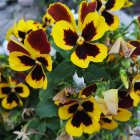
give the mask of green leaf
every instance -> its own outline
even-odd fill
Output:
[[[103,66],[98,66],[94,64],[91,65],[86,69],[85,70],[83,73],[83,75],[87,84],[90,84],[94,82],[95,81],[97,81],[102,79],[107,80],[111,80],[111,79],[110,75],[106,72]]]
[[[40,101],[36,108],[36,112],[38,116],[39,115],[41,117],[52,117],[57,116],[57,108],[53,102],[54,101],[48,100],[43,100],[41,101]]]

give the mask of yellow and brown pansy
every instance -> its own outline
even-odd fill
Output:
[[[134,106],[137,106],[140,101],[140,74],[136,74],[138,75],[135,75],[132,81],[132,85],[130,93],[130,95],[134,102],[133,103]]]
[[[77,100],[70,100],[66,103],[59,107],[58,114],[60,118],[60,119],[64,120],[68,120],[66,124],[66,130],[69,135],[78,137],[82,135],[84,133],[91,134],[95,132],[98,132],[100,128],[99,122],[101,111],[96,102],[96,101],[93,96],[88,96],[86,99],[87,92],[89,91],[90,93],[91,89],[91,86],[90,86],[88,87],[87,87],[85,96],[81,95],[81,94],[79,95]],[[81,93],[85,90],[83,90],[79,92]]]
[[[14,41],[10,41],[8,45],[8,49],[10,52],[9,59],[9,63],[11,68],[16,71],[25,71],[31,69],[30,73],[27,76],[25,80],[31,87],[36,88],[42,88],[46,89],[47,85],[47,78],[43,68],[44,67],[49,71],[53,70],[52,69],[52,62],[50,54],[49,56],[50,49],[50,45],[47,38],[46,33],[41,29],[38,30],[30,32],[28,36],[26,36],[24,45],[20,46],[20,45],[15,43]]]
[[[119,27],[120,23],[120,21],[118,17],[118,16],[115,15],[111,13],[113,11],[120,10],[124,5],[125,0],[96,0],[97,2],[97,11],[104,17],[107,24],[109,28],[109,30],[115,30]]]
[[[14,23],[13,27],[11,27],[8,31],[6,36],[7,40],[10,40],[10,36],[13,35],[19,39],[23,44],[24,42],[24,40],[27,34],[28,34],[32,31],[40,29],[42,29],[42,25],[40,23],[33,20],[29,20],[25,21],[24,19],[20,19],[17,23]]]
[[[7,82],[0,83],[0,97],[2,100],[2,107],[8,110],[12,109],[18,106],[22,106],[23,104],[22,100],[19,98],[26,98],[28,97],[30,93],[29,89],[26,85],[22,83],[18,83],[13,80],[14,79],[9,79],[9,81]]]
[[[108,29],[108,28],[103,17],[98,14],[95,10],[95,6],[96,6],[95,2],[93,2],[89,3],[85,1],[81,3],[79,11],[78,27],[76,27],[76,23],[74,22],[74,18],[68,7],[63,4],[59,3],[56,3],[50,6],[48,10],[48,13],[55,19],[56,23],[53,27],[52,30],[52,36],[56,45],[65,50],[73,50],[73,52],[71,55],[71,61],[76,65],[82,68],[87,68],[90,62],[90,61],[95,62],[101,62],[106,58],[107,54],[107,48],[104,44],[91,43],[91,41],[93,41],[97,40],[103,36],[104,34]],[[62,10],[64,14],[59,15],[58,9]]]

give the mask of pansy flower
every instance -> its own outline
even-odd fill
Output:
[[[104,18],[106,22],[109,27],[109,30],[116,30],[120,24],[120,20],[119,20],[118,16],[115,15],[110,12],[112,12],[118,10],[120,10],[124,5],[125,0],[96,0],[97,2],[97,10]]]
[[[45,32],[42,29],[38,30],[30,32],[28,36],[27,35],[24,42],[24,46],[22,43],[16,42],[18,43],[17,45],[14,41],[10,41],[8,45],[8,50],[10,51],[9,60],[10,68],[16,71],[25,71],[30,70],[30,71],[25,80],[31,87],[36,88],[42,88],[46,89],[47,85],[47,78],[43,67],[44,67],[49,71],[53,70],[52,69],[52,62],[51,58],[49,54],[50,50],[50,43],[49,43]]]
[[[103,17],[101,16],[95,11],[96,7],[96,2],[91,2],[89,3],[85,1],[80,4],[79,13],[78,24],[78,28],[76,25],[76,21],[75,23],[74,18],[70,10],[67,6],[63,4],[58,2],[58,3],[51,4],[48,10],[48,14],[52,15],[51,16],[56,22],[52,29],[52,36],[57,46],[65,50],[73,50],[73,52],[71,55],[71,61],[76,65],[82,68],[87,68],[90,62],[90,61],[95,62],[101,62],[106,58],[107,54],[107,48],[105,45],[97,43],[91,43],[91,41],[93,41],[97,40],[103,36],[106,30],[107,32],[108,28]]]
[[[15,108],[17,106],[22,106],[23,104],[22,100],[19,98],[26,98],[28,97],[30,93],[29,89],[25,84],[21,83],[19,83],[10,78],[9,77],[9,81],[8,82],[4,82],[0,83],[0,97],[2,100],[2,107],[8,110]]]
[[[124,122],[129,120],[132,114],[127,110],[123,108],[120,108],[119,103],[118,105],[119,100],[118,91],[117,89],[110,89],[110,90],[103,92],[103,98],[104,96],[103,100],[102,98],[97,99],[98,104],[100,107],[100,108],[102,111],[100,122],[102,128],[106,129],[111,130],[115,129],[118,125],[116,121],[114,120],[118,120]],[[121,99],[125,99],[123,98],[125,97],[121,98]]]
[[[140,56],[140,41],[138,40],[132,40],[134,41],[129,41],[129,45],[130,44],[135,47],[135,49],[131,55],[131,58],[135,61],[139,60],[138,59],[139,54]]]
[[[135,75],[132,81],[132,85],[130,93],[130,95],[134,102],[133,105],[136,106],[137,106],[140,101],[140,74],[136,74],[138,75]]]
[[[41,24],[40,23],[33,20],[29,20],[25,21],[24,19],[20,19],[17,23],[14,23],[13,27],[12,27],[7,31],[6,38],[8,40],[10,40],[10,36],[13,35],[17,37],[23,44],[24,42],[24,40],[27,34],[28,34],[32,31],[37,30],[42,28]]]
[[[64,120],[68,120],[66,123],[66,130],[69,135],[78,137],[82,135],[84,133],[91,134],[95,132],[99,131],[100,127],[99,122],[101,112],[96,102],[96,101],[93,96],[86,97],[85,95],[88,94],[92,95],[91,94],[92,88],[94,92],[95,86],[96,85],[91,85],[80,91],[79,98],[76,100],[68,100],[70,101],[64,104],[60,107],[59,106],[58,114],[60,118],[60,119]]]

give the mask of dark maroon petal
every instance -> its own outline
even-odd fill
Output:
[[[63,4],[58,2],[59,3],[57,3],[50,5],[50,7],[48,9],[48,14],[50,14],[56,22],[62,20],[64,20],[70,23],[72,23],[72,21],[70,15],[68,11]]]
[[[66,45],[75,46],[77,42],[78,37],[77,33],[72,31],[73,30],[68,29],[70,30],[64,30],[64,40]]]
[[[43,65],[48,66],[48,61],[43,57],[38,57],[37,60],[43,64]]]
[[[105,9],[108,10],[109,10],[114,7],[115,1],[116,0],[108,0],[105,6]]]
[[[38,81],[42,79],[42,78],[45,79],[45,75],[44,75],[42,67],[40,65],[36,65],[36,66],[32,72],[31,75],[32,79]]]
[[[108,12],[104,10],[102,13],[102,15],[105,19],[106,23],[110,26],[114,23],[114,20],[113,15]]]
[[[12,41],[9,41],[7,48],[8,49],[10,53],[15,51],[22,52],[28,55],[29,55],[28,51],[27,51],[22,47],[16,43]]]
[[[91,22],[87,24],[86,25],[82,32],[82,37],[84,37],[85,41],[91,41],[92,38],[97,34],[96,31],[95,26],[94,28],[93,22]]]
[[[94,110],[94,104],[92,102],[88,101],[87,101],[82,104],[82,105],[85,111],[88,112],[93,112]]]
[[[92,124],[92,120],[85,111],[77,111],[74,115],[71,122],[73,126],[74,126],[78,128],[82,122],[85,126],[88,126]]]
[[[18,56],[19,60],[20,58],[21,63],[25,65],[26,66],[34,66],[35,64],[35,60],[34,60],[31,58],[25,55],[21,56]]]
[[[30,32],[27,38],[27,40],[31,46],[33,48],[37,51],[38,51],[42,54],[46,54],[47,52],[47,55],[50,51],[50,42],[49,44],[48,39],[46,33],[41,29],[39,30],[38,30]]]
[[[126,91],[119,90],[118,92],[119,100],[118,106],[121,108],[127,109],[133,107],[133,101],[128,92]]]
[[[75,51],[76,54],[79,59],[83,59],[83,60],[87,58],[87,56],[91,56],[96,57],[100,52],[99,48],[95,45],[93,44],[85,43],[82,45],[77,47]]]
[[[87,97],[96,92],[97,88],[96,84],[93,84],[88,86],[82,90],[81,95],[85,95]]]
[[[82,2],[81,8],[81,12],[79,13],[81,13],[79,19],[80,17],[82,24],[84,21],[84,20],[88,13],[93,12],[96,10],[96,1],[94,2],[89,2],[83,1],[85,2]]]
[[[102,5],[102,2],[99,0],[96,0],[97,4],[97,10],[98,12],[101,7]]]
[[[138,41],[130,41],[129,43],[135,47],[137,48],[132,52],[131,56],[135,56],[140,55],[140,42]]]

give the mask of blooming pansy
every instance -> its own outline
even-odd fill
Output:
[[[113,11],[120,10],[124,5],[125,0],[96,0],[97,2],[97,10],[104,18],[106,22],[109,27],[109,30],[116,30],[120,24],[120,20],[119,20],[118,16],[115,15],[111,13]]]
[[[82,92],[80,97],[80,94],[79,97],[77,100],[68,100],[70,101],[66,103],[59,107],[58,114],[60,118],[60,119],[64,120],[68,120],[66,123],[66,130],[69,135],[78,137],[82,135],[84,133],[91,134],[95,132],[99,131],[100,127],[99,123],[100,117],[101,112],[96,101],[93,96],[90,96],[86,98],[86,96],[83,96]],[[90,93],[91,91],[91,86],[89,86],[87,87],[81,91],[80,92],[84,91],[85,93],[85,90],[88,95],[88,89]]]
[[[105,129],[111,130],[115,129],[118,125],[116,121],[114,120],[124,121],[124,122],[129,120],[132,114],[127,110],[123,108],[120,108],[119,103],[118,105],[119,100],[118,91],[117,89],[111,89],[103,92],[103,98],[104,96],[103,100],[102,98],[97,99],[98,105],[99,105],[101,110],[102,110],[102,113],[100,121],[101,127]],[[123,99],[125,98],[120,98]]]
[[[4,82],[0,83],[0,97],[2,100],[2,107],[8,110],[15,108],[17,106],[22,106],[23,104],[22,100],[19,98],[26,98],[28,97],[30,93],[29,89],[26,85],[22,83],[18,83],[12,79],[10,77],[8,82]]]
[[[104,34],[108,29],[106,22],[105,24],[105,19],[101,16],[95,11],[96,7],[96,2],[91,2],[89,3],[85,1],[83,1],[80,5],[79,11],[78,16],[79,14],[78,22],[78,26],[76,26],[76,21],[75,23],[74,18],[69,8],[65,5],[59,2],[51,5],[50,6],[48,10],[48,14],[52,15],[51,16],[56,22],[52,29],[52,36],[56,45],[65,50],[73,50],[73,52],[71,55],[71,61],[76,65],[82,68],[87,68],[90,62],[90,61],[95,62],[101,62],[106,58],[107,54],[107,48],[105,45],[98,43],[91,43],[91,41],[93,41],[97,40],[103,36]]]
[[[17,45],[14,41],[10,41],[8,45],[8,50],[10,51],[9,60],[10,68],[16,71],[25,71],[30,70],[30,71],[25,80],[31,87],[36,88],[42,88],[46,89],[47,85],[47,78],[43,68],[44,67],[49,71],[53,70],[52,69],[52,62],[51,58],[49,54],[50,50],[50,43],[49,43],[45,32],[41,29],[38,30],[30,32],[28,36],[26,36],[24,43],[24,45],[20,43],[18,44]]]
[[[37,30],[42,28],[42,25],[38,22],[31,20],[29,20],[25,21],[24,19],[20,19],[17,23],[14,23],[13,27],[11,27],[8,31],[6,36],[7,40],[10,40],[10,36],[13,35],[17,37],[18,39],[19,37],[19,39],[23,44],[24,42],[24,40],[27,34],[28,34],[32,31]]]
[[[132,85],[130,93],[130,95],[134,102],[133,105],[136,106],[137,106],[140,101],[140,74],[136,74],[138,75],[135,75],[132,81]]]

